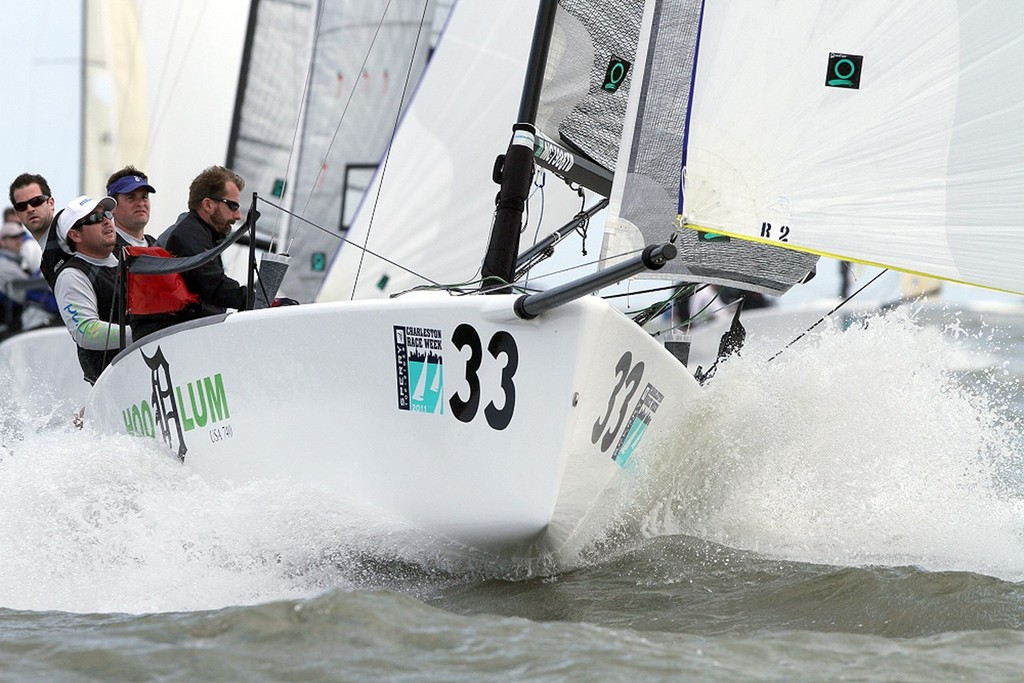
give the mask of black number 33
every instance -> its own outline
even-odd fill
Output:
[[[501,374],[501,386],[504,396],[502,408],[497,408],[492,400],[483,411],[489,426],[496,430],[503,430],[510,424],[515,408],[515,386],[512,380],[518,366],[518,351],[514,338],[507,331],[498,331],[490,339],[487,349],[490,355],[496,360],[503,353],[507,360]],[[482,358],[482,349],[480,336],[473,326],[464,323],[458,326],[452,335],[452,341],[459,350],[469,347],[471,351],[470,357],[466,363],[465,378],[469,388],[469,396],[465,401],[457,394],[453,395],[449,402],[453,414],[459,421],[468,423],[474,419],[479,408],[481,389],[478,373]]]
[[[632,353],[626,350],[620,358],[615,368],[615,373],[618,379],[609,397],[605,414],[594,423],[592,430],[592,443],[597,444],[600,439],[600,450],[605,453],[615,440],[625,420],[630,402],[640,384],[644,372],[645,366],[643,362],[632,365]],[[610,423],[616,404],[619,408],[616,422],[613,426]],[[619,403],[620,392],[625,391],[625,395]]]

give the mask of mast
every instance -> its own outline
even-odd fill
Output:
[[[557,0],[542,0],[539,7],[518,116],[507,152],[495,163],[494,180],[500,184],[490,239],[482,268],[482,288],[491,293],[508,293],[510,288],[494,286],[513,282],[518,250],[522,217],[529,193],[534,167],[535,126],[541,86],[557,9]]]
[[[226,165],[230,168],[234,168],[237,148],[237,142],[242,122],[242,115],[255,37],[260,0],[251,0],[246,34],[240,66],[236,97],[228,143],[228,148],[226,156]]]
[[[78,189],[79,193],[84,189],[87,158],[86,150],[88,143],[87,139],[86,106],[87,92],[88,86],[87,82],[88,62],[88,10],[87,5],[90,0],[82,0],[80,5],[81,9],[80,23],[81,27],[81,59],[79,105],[80,105],[79,130],[80,139],[79,144],[79,168]]]

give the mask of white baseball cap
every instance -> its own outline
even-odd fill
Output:
[[[106,195],[97,201],[86,195],[82,195],[70,202],[60,213],[57,224],[57,233],[60,240],[66,242],[69,229],[81,219],[93,213],[98,206],[110,212],[117,204],[116,200]]]

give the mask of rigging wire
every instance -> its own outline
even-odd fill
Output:
[[[145,73],[138,73],[139,60],[133,58],[127,80],[128,87],[125,92],[135,93],[140,90],[137,80],[142,80],[142,91],[145,92],[148,85],[145,78]],[[135,17],[135,29],[132,43],[129,48],[130,54],[134,56],[138,50],[143,49],[141,23],[137,11]],[[121,140],[121,127],[128,118],[126,114],[130,98],[122,93],[119,111],[118,111],[116,139]],[[145,142],[144,158],[148,158],[149,146],[149,133],[147,124],[147,138]],[[180,5],[176,11],[180,12]]]
[[[188,55],[192,54],[192,46],[198,32],[197,27],[202,24],[203,17],[208,6],[208,2],[203,2],[194,26],[188,38],[183,54]],[[168,96],[164,102],[164,106],[158,116],[154,117],[154,124],[150,139],[156,139],[165,116],[174,97]],[[184,70],[185,59],[178,62],[178,69],[173,79],[170,90],[172,95],[177,88],[177,84]],[[177,28],[177,24],[181,9],[180,3],[175,16],[174,26],[172,30],[172,39]],[[161,76],[161,89],[164,82],[164,76],[171,60],[165,60],[164,71]],[[176,42],[170,42],[172,46]]]
[[[383,185],[390,155],[390,142],[394,141],[401,117],[401,113],[405,105],[406,95],[409,91],[409,85],[425,23],[429,1],[425,0],[412,52],[409,59],[398,109],[396,113],[388,146],[380,166],[378,187],[368,221],[364,244],[361,250],[359,262],[353,284],[358,283],[365,255],[372,252],[365,248],[365,244],[368,244],[373,225],[381,189]],[[360,70],[361,74],[368,59],[387,13],[387,9],[391,5],[390,0],[375,34]],[[347,102],[341,118],[335,131],[327,151],[328,157],[341,128],[348,106]],[[323,169],[323,164],[312,187],[316,187]],[[355,292],[355,285],[349,298],[354,298]],[[349,101],[354,94],[356,89],[354,86]],[[311,187],[310,196],[313,194]],[[425,280],[432,281],[424,277]]]
[[[768,359],[769,362],[775,359],[791,346],[813,330],[816,327],[847,303],[888,272],[888,268],[881,271],[852,294],[844,299],[832,309],[822,316],[813,324],[795,338],[789,342],[781,349]]]
[[[261,196],[257,196],[257,200],[282,212],[306,224],[339,241],[349,245],[402,270],[439,288],[444,288],[445,286],[420,273],[406,267],[388,258],[342,236],[333,231],[323,227]]]

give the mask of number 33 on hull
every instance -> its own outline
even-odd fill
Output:
[[[85,414],[95,429],[132,434],[166,449],[205,476],[239,482],[278,478],[327,488],[413,526],[489,552],[520,558],[555,551],[578,538],[589,516],[600,513],[607,497],[635,473],[635,464],[666,450],[701,391],[691,376],[658,342],[599,298],[586,297],[526,321],[513,314],[514,295],[456,297],[427,293],[380,301],[326,303],[235,313],[176,326],[125,349],[95,383]]]

